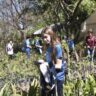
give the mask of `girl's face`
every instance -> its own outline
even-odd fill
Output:
[[[50,44],[51,40],[51,38],[49,34],[44,34],[43,37],[43,39],[46,44]]]

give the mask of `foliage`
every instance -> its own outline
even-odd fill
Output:
[[[90,16],[90,15],[94,10],[95,12],[96,6],[96,1],[94,0],[89,1],[91,0],[82,0],[84,1],[80,4],[82,5],[80,6],[82,11],[85,12],[83,11],[87,12],[88,16]]]
[[[6,0],[3,2],[3,0],[1,0],[0,3],[2,5],[1,8],[1,13],[0,26],[1,30],[5,36],[6,37],[8,33],[13,32],[13,34],[16,30],[16,33],[20,33],[21,38],[24,38],[25,34],[26,33],[30,34],[31,33],[38,29],[47,25],[51,25],[51,24],[60,22],[61,26],[56,29],[62,29],[60,33],[61,34],[65,34],[68,36],[71,34],[75,35],[75,39],[76,38],[79,36],[80,32],[81,25],[83,21],[87,18],[95,11],[96,7],[96,0],[71,0],[73,1],[67,0],[47,0],[18,0],[9,0],[10,3],[6,2],[8,1]],[[17,5],[18,7],[18,8],[16,7]],[[7,7],[4,7],[5,6]]]
[[[2,88],[0,92],[0,96],[39,96],[38,93],[37,89],[38,91],[38,85],[39,87],[37,80],[35,79],[33,79],[32,83],[27,90],[27,92],[24,88],[18,89],[18,87],[14,84],[10,83],[6,83]],[[34,83],[34,81],[35,81],[35,82]],[[27,84],[27,86],[28,86],[28,85]]]
[[[44,26],[49,25],[52,23],[56,23],[58,22],[62,23],[63,28],[62,26],[63,30],[60,33],[60,37],[62,33],[66,32],[66,35],[75,34],[78,38],[80,31],[79,31],[81,23],[95,10],[96,6],[96,0],[45,0],[37,0],[33,3],[33,7],[29,8],[25,5],[28,3],[24,2],[27,0],[11,0],[13,5],[10,5],[7,1],[5,2],[2,1],[1,12],[2,18],[0,21],[0,26],[4,35],[1,41],[2,48],[3,47],[5,47],[6,41],[7,43],[9,37],[15,41],[17,41],[14,43],[17,43],[21,41],[19,37],[19,35],[17,35],[18,29],[21,33],[21,37],[23,32],[27,34],[30,34],[36,30]],[[16,53],[14,58],[11,60],[9,60],[7,55],[5,54],[4,49],[5,48],[1,49],[0,47],[0,87],[1,91],[0,92],[0,96],[34,96],[38,96],[40,95],[39,88],[40,90],[39,76],[39,72],[38,67],[33,63],[38,59],[44,58],[43,57],[43,55],[36,54],[36,52],[32,49],[31,53],[31,57],[29,61],[28,59],[27,61],[25,53],[19,52]],[[69,53],[68,46],[62,41],[63,48],[65,48],[68,56],[67,57],[68,61],[67,70],[68,71],[65,75],[64,90],[64,95],[67,96],[95,96],[96,94],[96,75],[95,77],[96,64],[91,64],[86,57],[82,57],[84,56],[83,54],[81,59],[80,57],[80,61],[76,62],[70,58]],[[18,3],[18,8],[21,3],[21,9],[23,10],[18,10],[14,9],[14,11],[9,7],[11,6],[11,8],[14,4]],[[83,44],[81,43],[76,46],[76,47],[79,51],[82,47],[83,49]],[[18,26],[20,23],[24,24],[23,26],[23,30]],[[10,32],[14,31],[10,35],[6,33],[12,31]],[[8,4],[4,9],[6,10],[3,9],[6,4]],[[10,12],[13,12],[11,15]],[[30,0],[28,1],[32,1],[34,0]],[[36,12],[35,10],[36,7]],[[14,13],[15,10],[15,15]],[[11,16],[12,18],[9,17]]]
[[[96,7],[96,1],[94,0],[70,0],[72,1],[68,0],[52,0],[54,1],[48,0],[38,0],[41,1],[42,6],[45,8],[44,13],[42,15],[45,19],[43,20],[45,20],[47,24],[60,22],[61,24],[62,27],[63,25],[63,29],[62,33],[66,32],[66,35],[69,36],[71,34],[73,34],[75,38],[76,39],[77,39],[80,33],[80,30],[82,22],[84,22],[84,20],[85,20],[95,11]],[[62,28],[61,26],[60,28]]]
[[[0,96],[34,96],[40,96],[40,87],[39,76],[39,72],[38,67],[33,63],[38,59],[43,58],[43,54],[42,56],[38,54],[33,50],[32,49],[31,56],[31,57],[29,61],[26,60],[26,56],[25,53],[20,52],[16,53],[16,57],[11,60],[8,60],[8,58],[6,54],[4,53],[4,49],[3,51],[0,51],[0,54],[3,54],[1,55],[0,56],[0,88],[1,86],[0,94],[1,94]],[[68,72],[69,73],[65,74],[65,81],[63,87],[64,85],[64,92],[63,92],[65,96],[77,96],[78,93],[78,96],[95,96],[96,94],[96,83],[95,70],[96,64],[95,66],[96,61],[94,64],[92,64],[84,57],[82,57],[82,60],[77,62],[73,62],[69,56],[70,61],[67,67]],[[68,46],[64,45],[66,48],[67,50],[67,47]],[[65,44],[63,40],[62,42]]]

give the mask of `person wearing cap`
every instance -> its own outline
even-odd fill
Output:
[[[88,35],[86,37],[86,42],[85,40],[86,44],[87,51],[87,55],[89,59],[89,60],[93,62],[94,55],[96,43],[96,38],[93,33],[93,30],[91,29],[88,30]]]

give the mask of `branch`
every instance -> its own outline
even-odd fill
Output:
[[[70,16],[71,15],[73,14],[73,10],[69,7],[72,5],[69,5],[63,0],[64,1],[60,0],[60,5],[62,9],[65,14],[65,16],[68,18],[66,18],[67,20]]]
[[[73,17],[75,17],[78,10],[79,6],[83,0],[79,0],[75,9],[74,8]]]
[[[13,1],[14,0],[11,0],[11,2],[13,5],[18,15],[19,17],[20,15],[20,14],[16,6]]]
[[[64,0],[62,1],[61,1],[64,6],[64,7],[66,10],[67,11],[71,13],[73,13],[73,10],[69,8],[69,6]]]
[[[67,8],[65,8],[67,7],[63,5],[61,1],[59,4],[62,10],[65,14],[66,17],[69,17]]]

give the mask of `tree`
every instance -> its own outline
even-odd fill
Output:
[[[42,4],[43,7],[41,7],[45,9],[44,11],[44,15],[43,15],[46,21],[47,18],[47,22],[48,24],[50,22],[53,23],[60,22],[63,27],[64,31],[61,32],[64,32],[65,31],[67,36],[70,36],[68,35],[73,34],[75,37],[76,39],[80,33],[81,24],[87,17],[88,19],[88,15],[89,17],[91,13],[95,11],[94,10],[96,9],[95,5],[96,7],[96,1],[94,0],[51,0],[53,1],[49,0],[39,0]],[[48,19],[50,21],[48,22]]]
[[[55,25],[57,26],[57,30],[61,29],[60,34],[66,34],[68,37],[71,33],[72,34],[77,38],[80,33],[80,26],[83,21],[93,12],[94,12],[96,4],[96,0],[1,0],[0,3],[0,17],[1,21],[5,24],[7,28],[6,29],[6,30],[11,27],[14,28],[18,31],[20,32],[22,38],[24,38],[24,34],[23,30],[27,29],[28,27],[29,26],[38,25],[38,23],[44,26],[52,24],[57,24],[58,22],[60,23],[59,26]],[[10,27],[7,27],[7,26],[11,26]],[[3,29],[4,31],[4,28]]]
[[[24,33],[23,30],[24,30],[28,27],[30,23],[29,20],[32,16],[29,17],[29,14],[33,14],[31,13],[35,14],[39,12],[37,12],[38,10],[38,6],[39,8],[38,2],[35,0],[1,0],[0,3],[0,8],[1,6],[0,11],[0,16],[1,14],[0,18],[1,20],[4,24],[4,25],[9,26],[11,26],[7,28],[13,28],[18,31],[19,31],[21,35],[21,39],[25,38],[24,37]],[[6,27],[7,31],[8,33],[8,30]]]

